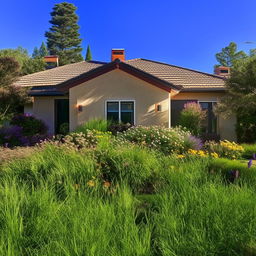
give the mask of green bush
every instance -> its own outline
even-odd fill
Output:
[[[242,157],[247,159],[251,159],[253,158],[253,154],[256,154],[256,144],[241,144],[241,145],[244,149],[243,154],[242,152]]]
[[[83,124],[76,128],[75,132],[82,132],[86,133],[88,129],[89,130],[94,130],[103,132],[107,132],[111,123],[110,121],[102,119],[93,119]]]
[[[156,126],[146,127],[140,126],[136,126],[138,127],[133,127],[126,131],[118,135],[119,138],[139,145],[147,147],[151,149],[155,149],[165,154],[176,153],[182,153],[186,151],[190,148],[195,148],[193,147],[199,148],[201,145],[201,141],[194,138],[196,137],[192,137],[190,133],[184,129],[180,127],[171,128],[167,128]]]
[[[181,111],[180,116],[179,123],[182,127],[186,127],[192,134],[196,136],[200,135],[202,127],[202,123],[206,116],[205,111],[203,111],[200,105],[201,104],[199,104],[195,102],[189,102],[184,105],[184,109]]]

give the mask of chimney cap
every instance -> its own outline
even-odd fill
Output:
[[[112,48],[111,53],[111,61],[113,61],[117,59],[122,60],[120,61],[125,61],[125,49],[123,48]]]

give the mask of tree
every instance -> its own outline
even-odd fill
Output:
[[[226,85],[228,90],[226,96],[222,98],[220,102],[217,106],[217,112],[224,114],[227,116],[234,113],[237,117],[237,134],[239,142],[256,142],[256,57],[254,56],[249,58],[249,57],[231,70],[231,77],[227,80]]]
[[[48,51],[47,47],[43,41],[39,49],[39,55],[40,57],[44,57],[48,55],[49,55],[49,51]]]
[[[47,40],[47,44],[49,51],[51,55],[58,55],[60,60],[59,62],[61,66],[62,65],[78,62],[83,60],[81,52],[82,52],[80,35],[78,31],[79,27],[77,23],[78,21],[78,17],[75,12],[77,8],[71,3],[63,2],[55,5],[51,14],[51,18],[50,22],[52,25],[50,29],[45,34]]]
[[[14,83],[18,77],[20,72],[20,66],[19,64],[14,58],[10,57],[1,57],[0,60],[0,88],[6,88],[10,85]]]
[[[221,52],[220,52],[215,55],[217,60],[220,63],[216,66],[220,65],[222,66],[233,67],[236,63],[236,62],[247,57],[246,53],[242,51],[238,51],[237,53],[237,47],[236,43],[232,42],[229,45],[223,48],[222,48]]]
[[[86,53],[86,57],[85,60],[87,61],[91,61],[92,60],[92,56],[90,48],[90,46],[88,45]]]
[[[45,70],[45,65],[44,61],[40,58],[34,58],[36,59],[30,58],[30,57],[26,49],[22,48],[23,47],[19,47],[15,49],[6,49],[0,50],[0,57],[11,57],[13,58],[19,63],[20,67],[20,75],[25,75],[33,73],[40,71]]]
[[[14,58],[10,57],[0,57],[0,123],[12,115],[19,112],[25,103],[29,102],[29,99],[27,95],[27,90],[23,88],[15,87],[13,84],[18,78],[20,71],[20,66],[18,62]]]
[[[40,57],[39,50],[37,47],[35,47],[32,54],[32,58],[35,58],[33,59]]]

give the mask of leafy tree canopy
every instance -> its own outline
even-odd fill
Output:
[[[13,58],[19,63],[20,67],[20,75],[24,75],[34,73],[40,71],[45,70],[45,64],[43,60],[41,59],[34,59],[30,58],[29,54],[28,54],[27,50],[21,47],[19,47],[15,49],[4,49],[0,50],[0,57],[11,57]]]
[[[217,66],[221,65],[222,66],[233,67],[237,62],[238,61],[243,59],[247,57],[246,53],[242,51],[237,51],[237,44],[233,42],[232,41],[229,45],[223,48],[222,48],[221,52],[220,52],[215,55],[217,60],[219,64]]]
[[[55,5],[51,14],[51,18],[50,22],[52,25],[50,29],[45,34],[47,40],[47,44],[49,51],[51,55],[59,55],[59,62],[61,66],[66,64],[78,62],[83,60],[81,52],[82,52],[80,35],[78,31],[79,27],[77,23],[79,18],[75,12],[77,8],[71,3],[63,2]]]

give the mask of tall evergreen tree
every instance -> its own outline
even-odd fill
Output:
[[[87,61],[91,61],[92,60],[92,56],[90,48],[90,46],[88,45],[86,53],[86,57],[85,60]]]
[[[35,58],[33,59],[40,57],[39,51],[38,47],[35,47],[32,54],[32,58]]]
[[[43,41],[39,49],[39,53],[40,57],[44,57],[48,55],[49,55],[49,53],[47,47]]]
[[[79,27],[77,23],[78,21],[78,17],[75,12],[77,8],[71,3],[63,2],[55,5],[51,14],[52,17],[50,21],[52,25],[50,29],[44,34],[47,38],[47,43],[48,49],[51,55],[59,55],[59,62],[61,66],[66,64],[78,62],[83,60],[82,54],[81,41],[80,35],[78,31]]]

